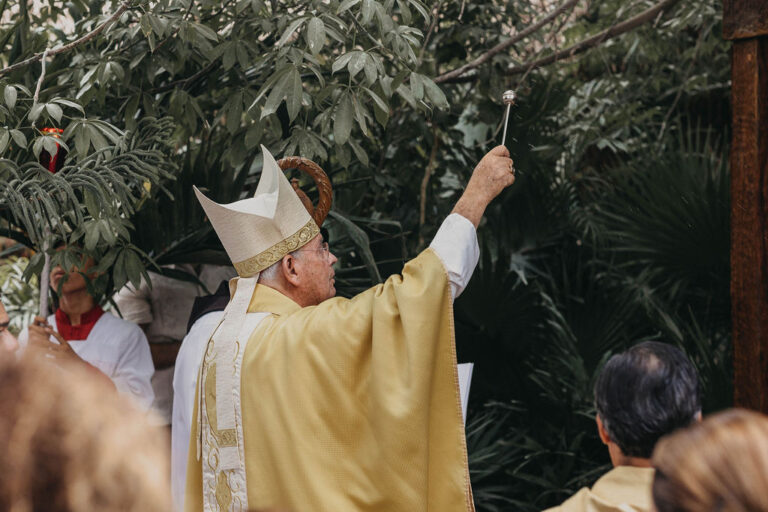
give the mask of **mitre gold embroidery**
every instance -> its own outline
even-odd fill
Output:
[[[233,263],[236,270],[241,277],[251,277],[280,260],[285,255],[300,248],[307,243],[320,232],[319,227],[311,218],[307,223],[295,233],[264,251],[252,257],[242,261]]]

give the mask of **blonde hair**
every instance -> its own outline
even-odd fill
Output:
[[[125,398],[104,386],[86,371],[69,368],[60,369],[51,364],[26,358],[18,363],[8,362],[0,363],[0,476],[0,510],[12,512],[88,512],[102,510],[117,510],[129,512],[158,512],[171,510],[166,439],[163,432],[149,427],[144,416]]]
[[[732,512],[768,512],[768,417],[759,413],[738,409],[733,409],[708,418],[701,423],[675,433],[662,439],[655,448],[651,463],[656,469],[653,487],[653,498],[658,512],[696,512],[709,511]]]

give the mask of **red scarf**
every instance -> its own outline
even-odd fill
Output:
[[[81,315],[80,324],[76,325],[72,325],[68,316],[60,308],[56,310],[55,317],[58,331],[66,341],[79,340],[85,340],[88,336],[94,326],[104,312],[97,304],[89,311]]]

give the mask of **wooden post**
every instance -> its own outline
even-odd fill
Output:
[[[733,40],[732,60],[732,139],[730,159],[731,175],[731,293],[733,332],[734,396],[735,405],[768,413],[768,3],[764,0],[724,0],[723,24],[724,38]]]

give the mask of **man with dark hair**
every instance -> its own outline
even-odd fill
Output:
[[[701,418],[701,403],[698,376],[692,364],[681,350],[671,345],[655,342],[643,342],[611,358],[601,371],[594,388],[598,433],[603,443],[607,445],[614,468],[598,480],[591,489],[583,488],[560,506],[547,512],[602,511],[652,511],[651,488],[654,472],[649,462],[656,442],[662,437]]]

